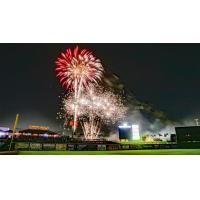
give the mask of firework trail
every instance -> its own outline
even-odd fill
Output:
[[[92,53],[86,49],[82,49],[82,50],[77,46],[72,50],[69,48],[58,57],[55,63],[56,63],[56,76],[59,78],[60,82],[65,89],[68,90],[74,91],[74,104],[75,102],[74,111],[74,133],[76,129],[75,123],[77,120],[78,104],[78,100],[80,96],[82,89],[88,90],[92,85],[97,83],[101,78],[103,74],[103,67],[100,60],[95,57]]]

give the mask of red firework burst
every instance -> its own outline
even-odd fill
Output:
[[[92,53],[86,49],[81,49],[77,46],[73,49],[69,48],[58,57],[55,63],[56,63],[56,76],[59,78],[61,85],[67,89],[73,89],[74,91],[75,84],[80,85],[87,89],[90,85],[90,84],[97,83],[97,81],[101,79],[103,72],[103,68],[100,60],[95,57]]]

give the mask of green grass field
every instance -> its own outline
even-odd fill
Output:
[[[18,155],[200,155],[200,149],[160,149],[158,150],[127,150],[109,151],[20,151]]]
[[[176,144],[176,142],[170,142],[164,141],[160,141],[146,142],[142,140],[136,140],[134,141],[120,142],[120,144],[133,144],[131,145],[138,144]]]

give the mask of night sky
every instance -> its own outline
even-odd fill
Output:
[[[103,65],[119,76],[121,80],[135,95],[139,100],[149,102],[157,109],[167,113],[169,119],[176,120],[180,120],[192,116],[199,117],[200,105],[199,107],[200,97],[199,89],[200,83],[200,44],[79,44],[80,47],[87,48],[94,52],[96,56],[102,60]],[[59,53],[69,47],[73,47],[77,44],[0,44],[0,70],[1,74],[0,83],[1,96],[0,101],[0,126],[11,126],[17,112],[20,114],[20,127],[26,127],[30,124],[43,125],[48,125],[57,129],[56,114],[59,110],[59,96],[63,90],[59,84],[54,72],[55,66],[54,62]]]

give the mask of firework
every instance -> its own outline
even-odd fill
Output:
[[[103,74],[103,68],[100,60],[95,57],[92,53],[86,49],[82,49],[81,51],[78,46],[73,49],[74,50],[68,49],[59,56],[56,61],[56,76],[59,78],[60,82],[65,89],[74,91],[74,124],[77,120],[77,116],[78,110],[77,102],[80,96],[81,92],[81,91],[84,87],[87,91],[91,86],[91,85],[96,84],[101,78]],[[76,127],[74,126],[74,133]]]
[[[80,50],[78,46],[73,50],[69,49],[67,49],[65,53],[61,53],[60,57],[57,58],[56,65],[56,75],[60,80],[60,84],[67,89],[71,89],[75,91],[77,88],[77,84],[78,86],[80,85],[86,88],[90,88],[90,84],[97,83],[97,81],[101,79],[103,72],[103,68],[100,60],[95,57],[92,53],[86,49],[84,49]]]
[[[83,93],[76,103],[76,105],[75,104],[72,97],[70,95],[65,97],[63,100],[63,110],[65,114],[65,115],[69,117],[73,115],[73,113],[74,107],[77,106],[78,110],[77,115],[81,124],[84,134],[86,139],[96,139],[100,131],[102,123],[108,124],[109,123],[114,123],[118,121],[119,119],[123,118],[126,112],[126,109],[123,104],[122,99],[120,96],[116,95],[109,91],[103,91],[103,89],[97,89],[95,90],[91,89],[87,94]]]

